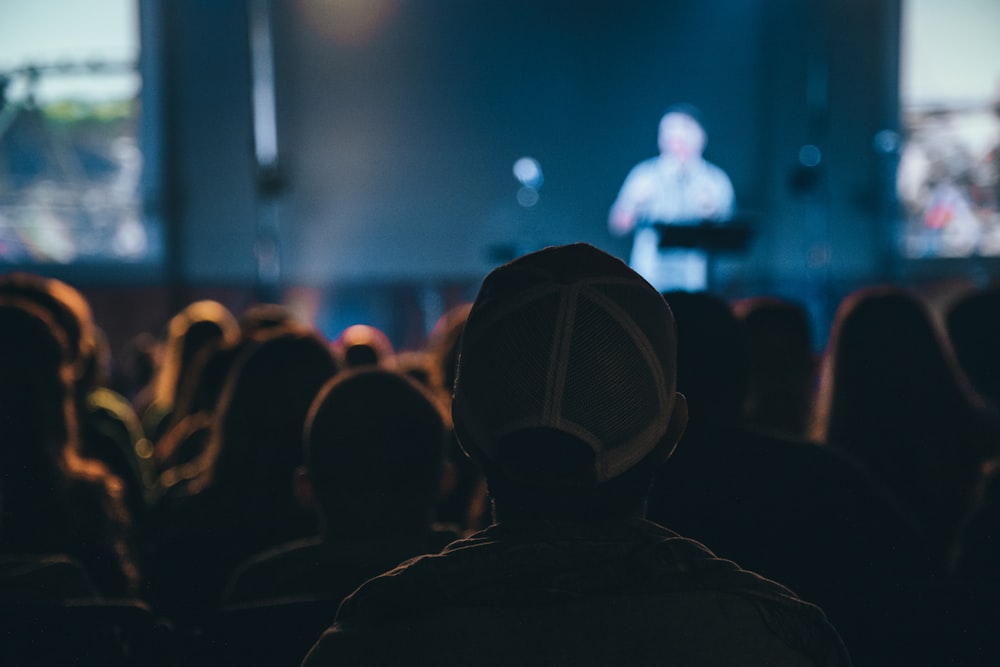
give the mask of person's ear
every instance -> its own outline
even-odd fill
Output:
[[[679,392],[675,392],[674,404],[667,430],[660,442],[652,454],[654,462],[658,464],[666,462],[673,454],[686,428],[688,421],[688,408],[686,397]]]
[[[294,471],[292,480],[293,492],[300,506],[308,510],[317,509],[319,506],[316,496],[314,486],[308,471],[304,466],[299,466]]]

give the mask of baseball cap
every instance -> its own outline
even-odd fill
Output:
[[[458,440],[472,458],[496,462],[504,443],[519,431],[540,428],[557,430],[587,444],[594,451],[594,478],[599,483],[617,477],[650,454],[667,432],[675,397],[676,355],[673,315],[660,293],[622,261],[590,245],[579,243],[547,248],[521,257],[492,271],[485,279],[468,317],[462,339],[452,410]]]

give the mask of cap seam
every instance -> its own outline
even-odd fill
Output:
[[[573,333],[573,326],[580,285],[570,285],[568,289],[560,290],[561,300],[556,318],[556,334],[553,339],[548,371],[546,375],[545,402],[543,409],[543,416],[546,423],[558,426],[561,420],[562,402],[562,391],[567,372],[566,356]]]

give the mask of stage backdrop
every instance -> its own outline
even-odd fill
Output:
[[[253,115],[247,30],[249,2],[179,0],[162,5],[166,16],[168,201],[173,222],[176,276],[195,282],[256,279],[261,222],[275,230],[282,282],[320,285],[478,277],[505,257],[549,243],[588,240],[625,258],[630,243],[607,234],[606,212],[631,165],[656,153],[656,124],[665,106],[681,101],[700,106],[710,133],[706,157],[729,172],[740,209],[754,219],[758,234],[746,255],[720,261],[721,286],[731,292],[784,292],[807,299],[891,272],[891,170],[872,142],[880,130],[898,125],[896,67],[899,0],[802,2],[795,0],[617,1],[521,0],[378,0],[334,3],[309,0],[271,3],[278,149],[277,188],[262,197],[253,160]],[[521,184],[512,169],[522,156],[536,160],[543,177]]]
[[[732,174],[740,201],[751,207],[759,187],[754,164],[760,160],[759,105],[752,104],[761,74],[759,12],[754,2],[699,3],[490,0],[474,3],[445,0],[365,3],[365,15],[351,22],[344,4],[307,0],[275,4],[275,50],[281,168],[290,185],[280,233],[288,278],[322,282],[332,277],[389,278],[442,274],[479,274],[501,258],[546,244],[585,240],[623,253],[626,245],[607,234],[606,213],[629,167],[656,152],[656,126],[664,108],[684,100],[701,106],[710,128],[708,156]],[[525,186],[512,172],[517,159],[532,158],[541,174]]]

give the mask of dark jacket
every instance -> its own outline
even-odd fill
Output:
[[[701,544],[681,537],[653,523],[639,519],[597,524],[538,522],[500,523],[445,548],[440,554],[415,558],[363,585],[343,602],[334,625],[324,634],[303,663],[305,667],[336,664],[589,665],[627,664],[730,665],[850,665],[850,660],[837,634],[820,609],[800,600],[784,587],[716,557]]]

